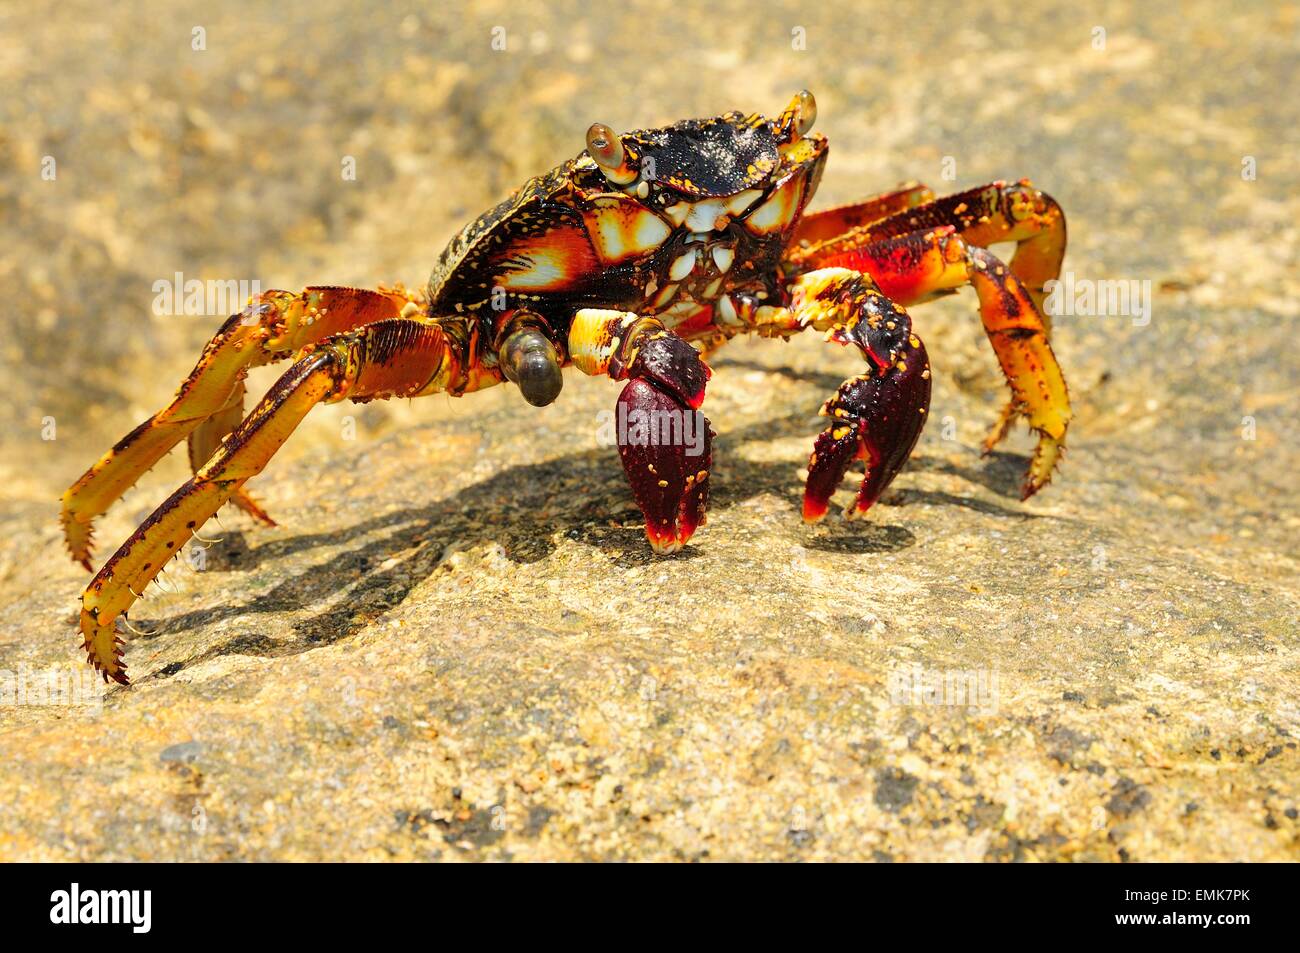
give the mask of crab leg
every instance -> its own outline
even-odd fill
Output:
[[[1027,179],[1013,184],[998,181],[901,210],[875,222],[849,230],[792,253],[791,260],[802,267],[822,267],[836,255],[860,249],[877,241],[944,226],[953,226],[967,244],[983,247],[1002,242],[1018,243],[1010,264],[1010,272],[1025,285],[1041,315],[1045,293],[1043,286],[1049,280],[1058,278],[1066,249],[1067,233],[1064,212],[1051,196],[1033,187]]]
[[[868,226],[894,214],[934,200],[934,193],[927,187],[918,183],[909,183],[894,190],[871,197],[863,201],[804,214],[796,228],[791,244],[795,248],[813,246],[861,227]]]
[[[330,334],[398,315],[411,299],[403,292],[377,292],[350,288],[312,287],[297,295],[275,290],[256,296],[242,313],[231,317],[211,340],[170,404],[133,430],[106,453],[63,494],[61,519],[67,544],[74,559],[90,570],[92,523],[182,439],[188,438],[190,462],[195,471],[242,418],[243,380],[248,368],[285,358],[303,346]],[[231,496],[238,505],[267,523],[271,519],[240,489]]]
[[[1059,277],[1067,242],[1066,220],[1061,207],[1051,196],[1033,187],[1027,179],[1011,184],[998,181],[892,213],[886,218],[853,228],[815,244],[795,248],[788,257],[793,268],[812,268],[841,263],[837,256],[861,250],[873,242],[951,225],[967,244],[982,247],[1001,242],[1017,242],[1009,270],[1031,298],[1041,321],[1044,336],[1050,340],[1051,318],[1044,308],[1046,282]],[[1021,491],[1029,496],[1048,481],[1060,449],[1046,446],[1040,438],[1039,448],[1045,452],[1037,460]],[[989,454],[1006,435],[1011,423],[1024,412],[1014,393],[983,443],[983,453]],[[1060,376],[1053,357],[1042,366]],[[1005,371],[1007,365],[998,354]]]
[[[226,437],[243,420],[246,392],[244,380],[240,378],[236,383],[225,406],[202,420],[188,435],[187,448],[191,471],[195,474]],[[247,492],[241,488],[232,495],[230,502],[266,526],[276,526],[275,522]]]
[[[391,318],[324,340],[300,357],[190,480],[183,484],[132,534],[94,578],[84,593],[80,624],[90,662],[106,677],[127,685],[128,679],[115,624],[162,568],[205,521],[265,465],[315,403],[345,399],[364,400],[400,396],[411,397],[442,390],[458,390],[465,379],[465,352],[459,341],[437,324]]]
[[[618,447],[633,495],[644,515],[647,538],[656,552],[666,554],[679,550],[705,521],[709,489],[712,432],[709,422],[699,410],[711,372],[694,347],[666,328],[658,319],[620,311],[585,309],[576,312],[570,327],[568,342],[572,363],[587,374],[628,381],[617,402]]]
[[[930,369],[924,345],[913,331],[908,313],[878,289],[869,274],[848,268],[828,267],[801,274],[788,285],[789,306],[758,305],[752,298],[731,296],[737,319],[762,336],[788,337],[809,327],[826,333],[827,341],[856,346],[869,365],[868,373],[846,380],[820,411],[833,422],[817,437],[810,460],[803,507],[804,519],[810,522],[820,520],[827,511],[830,499],[854,460],[864,460],[867,466],[855,500],[845,515],[863,515],[878,499],[904,465],[920,435],[928,409],[930,394]]]
[[[864,515],[883,493],[909,457],[924,426],[930,399],[930,368],[924,344],[912,331],[909,315],[875,287],[869,276],[845,269],[822,269],[803,276],[792,283],[790,312],[797,321],[827,332],[828,341],[857,347],[869,365],[868,373],[845,381],[820,412],[832,422],[816,439],[809,463],[803,510],[804,520],[811,522],[821,519],[844,474],[854,460],[865,461],[865,473],[847,517]]]
[[[870,273],[884,293],[905,306],[940,291],[954,289],[969,283],[978,293],[982,322],[1012,391],[1012,398],[984,445],[986,454],[1002,438],[1014,417],[1022,414],[1038,436],[1038,445],[1022,486],[1022,498],[1028,498],[1048,482],[1058,461],[1071,415],[1067,386],[1048,340],[1047,328],[1028,286],[987,250],[972,245],[954,232],[954,226],[944,226],[874,241],[858,249],[826,256],[825,263]]]

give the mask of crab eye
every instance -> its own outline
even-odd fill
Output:
[[[801,90],[793,98],[777,120],[773,123],[775,135],[781,148],[791,146],[813,129],[817,114],[817,108],[815,99],[809,90]]]
[[[601,170],[607,180],[618,186],[625,186],[638,179],[638,170],[630,164],[628,154],[619,137],[611,128],[601,123],[594,123],[587,132],[586,143],[588,153]]]
[[[596,163],[606,169],[617,169],[622,166],[625,158],[625,151],[618,137],[610,127],[601,123],[594,123],[588,130],[586,136],[586,144],[588,152]]]
[[[795,128],[797,135],[803,136],[810,132],[814,125],[817,117],[817,108],[816,101],[812,93],[806,89],[800,91],[795,98],[797,105]]]

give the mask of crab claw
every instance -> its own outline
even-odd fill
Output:
[[[816,438],[810,461],[803,506],[804,521],[815,522],[826,514],[829,502],[852,462],[864,458],[867,470],[853,504],[845,511],[847,517],[863,514],[876,502],[909,457],[923,427],[930,400],[930,371],[924,346],[915,335],[908,334],[906,342],[894,350],[895,362],[865,375],[845,381],[820,412],[834,422]]]
[[[699,409],[710,372],[693,346],[666,332],[650,339],[640,348],[628,371],[630,379],[617,400],[618,448],[635,500],[645,516],[647,538],[657,553],[666,554],[680,550],[704,521],[709,489],[712,432],[708,420]]]

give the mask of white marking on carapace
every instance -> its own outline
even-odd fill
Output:
[[[674,328],[699,314],[704,307],[697,302],[691,301],[677,302],[657,316],[667,328]]]
[[[676,226],[680,226],[685,220],[690,210],[690,204],[685,202],[680,202],[664,209],[664,213]]]
[[[771,194],[769,198],[752,212],[743,222],[744,227],[752,233],[761,235],[783,230],[792,223],[803,195],[804,175],[794,175]]]
[[[678,288],[678,284],[668,284],[661,290],[651,303],[652,307],[659,308],[666,304],[675,296]]]
[[[693,204],[685,220],[685,226],[695,232],[707,232],[716,229],[720,221],[725,225],[727,218],[727,207],[726,200],[709,200]]]
[[[598,255],[604,264],[616,264],[630,258],[649,254],[662,245],[671,233],[670,227],[658,216],[631,199],[605,197],[593,201],[592,208],[586,215],[587,228]]]
[[[764,193],[759,189],[748,189],[736,194],[727,200],[726,207],[729,214],[733,217],[737,217],[753,205]]]
[[[510,262],[510,266],[495,277],[495,282],[508,290],[562,290],[589,273],[597,264],[593,250],[583,230],[576,227],[562,227],[545,233],[519,237],[504,249],[503,259]]]

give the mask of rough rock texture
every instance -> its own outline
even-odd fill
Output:
[[[1296,859],[1298,850],[1297,444],[1300,187],[1294,7],[1260,4],[1228,17],[1210,2],[1164,13],[1147,4],[945,6],[797,4],[759,17],[748,4],[675,5],[671,32],[655,3],[522,14],[513,3],[363,15],[323,0],[271,14],[240,3],[164,10],[141,5],[18,7],[0,13],[8,43],[0,57],[0,279],[4,282],[0,569],[0,690],[42,671],[83,672],[73,621],[85,574],[62,555],[54,499],[97,454],[165,400],[221,318],[151,314],[154,281],[173,277],[257,279],[266,287],[420,280],[455,227],[528,175],[577,152],[591,120],[636,127],[732,108],[777,110],[800,85],[815,89],[833,150],[820,201],[844,201],[916,176],[948,189],[1027,174],[1068,209],[1076,277],[1150,281],[1151,317],[1059,316],[1054,337],[1077,407],[1068,460],[1056,483],[1026,505],[1015,494],[1030,442],[1022,430],[989,461],[976,448],[1005,395],[968,292],[914,311],[937,372],[931,420],[910,466],[866,523],[800,524],[800,477],[822,400],[860,364],[819,340],[735,343],[718,354],[706,408],[718,431],[712,521],[677,558],[651,557],[613,449],[596,438],[615,385],[570,375],[559,404],[538,412],[507,387],[469,399],[319,409],[255,486],[280,529],[224,513],[201,569],[178,565],[138,611],[127,657],[137,684],[89,706],[0,705],[0,859],[724,859],[1029,860]],[[101,522],[101,560],[185,474],[177,453]],[[978,700],[900,692],[900,676],[975,674]],[[57,159],[57,179],[41,179],[43,156]]]

